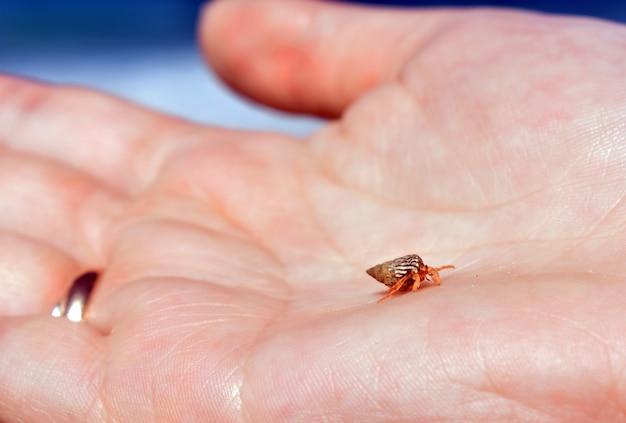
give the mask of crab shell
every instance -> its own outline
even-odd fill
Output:
[[[419,272],[426,267],[421,258],[415,254],[411,254],[389,261],[387,261],[367,269],[365,272],[378,281],[389,287],[393,286],[410,272],[412,275],[405,282],[401,290],[409,289],[415,279],[420,279]]]

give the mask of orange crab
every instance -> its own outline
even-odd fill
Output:
[[[420,256],[416,254],[410,254],[388,261],[382,263],[365,270],[369,275],[390,288],[387,294],[376,302],[381,303],[399,291],[407,291],[410,287],[412,291],[416,291],[420,286],[422,281],[428,278],[435,282],[436,285],[440,285],[439,271],[443,269],[456,268],[452,265],[446,265],[436,268],[430,267],[424,264]]]

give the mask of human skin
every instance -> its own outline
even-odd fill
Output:
[[[228,84],[248,96],[273,107],[332,118],[324,128],[303,140],[281,134],[232,131],[188,123],[85,89],[46,86],[6,76],[0,78],[0,313],[0,422],[175,422],[382,421],[579,422],[626,421],[626,49],[626,27],[597,20],[497,10],[396,11],[290,0],[243,1],[222,0],[205,9],[198,33],[207,59]],[[376,304],[387,288],[364,273],[369,266],[415,252],[431,267],[454,263],[456,270],[443,270],[441,286],[428,285]],[[74,276],[86,269],[102,269],[85,324],[48,316]]]

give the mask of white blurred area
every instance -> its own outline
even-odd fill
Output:
[[[29,48],[24,50],[14,49],[2,51],[0,57],[0,72],[13,74],[53,83],[85,86],[116,95],[154,109],[200,123],[238,129],[282,132],[298,136],[305,136],[321,126],[322,120],[282,113],[245,100],[223,85],[205,64],[197,48],[192,43],[145,48],[119,47],[106,49],[100,48],[90,51],[83,48],[55,47],[40,50]]]

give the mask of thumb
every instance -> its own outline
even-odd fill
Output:
[[[218,74],[231,86],[245,95],[268,105],[288,111],[315,114],[327,117],[336,117],[359,96],[369,89],[396,76],[401,68],[429,37],[449,13],[444,11],[412,12],[381,8],[370,8],[305,0],[268,0],[264,1],[220,0],[211,3],[205,10],[199,28],[201,45],[205,54]]]

